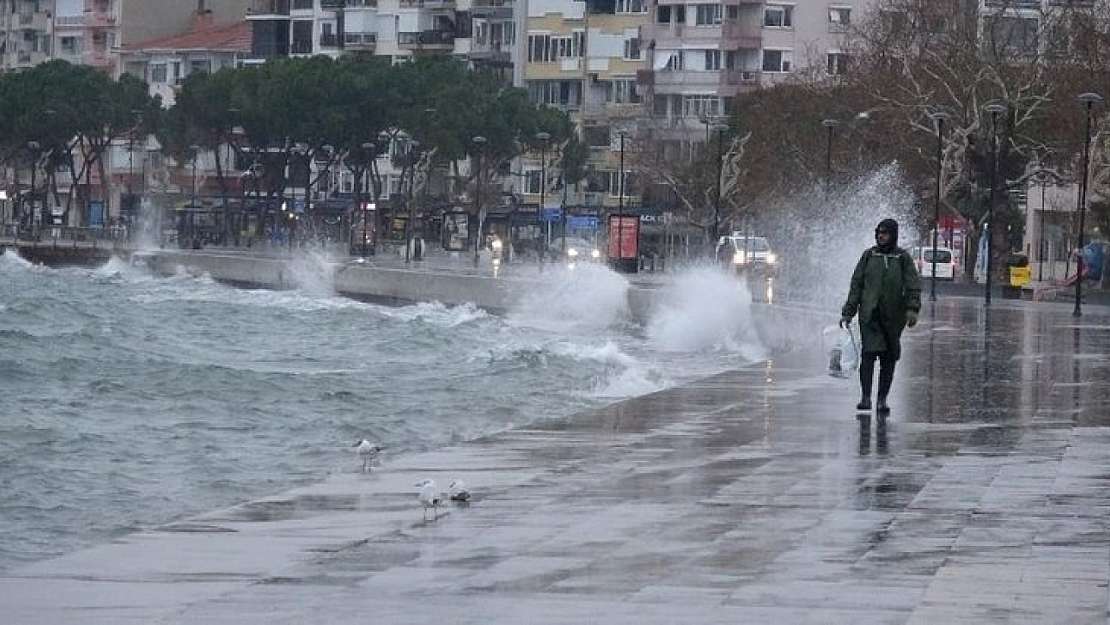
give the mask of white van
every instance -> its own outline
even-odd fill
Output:
[[[938,246],[935,250],[936,264],[936,279],[941,280],[954,280],[958,270],[958,264],[953,253],[950,248]],[[930,246],[914,247],[911,252],[918,270],[923,279],[932,279],[932,269],[934,254],[934,248]]]

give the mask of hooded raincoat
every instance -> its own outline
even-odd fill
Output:
[[[853,273],[848,298],[842,309],[842,316],[850,318],[859,313],[863,353],[890,353],[896,361],[900,356],[900,338],[906,324],[908,311],[920,311],[920,278],[910,254],[897,246],[897,223],[892,220],[885,220],[879,224],[891,232],[891,240],[888,246],[874,246],[863,253]]]

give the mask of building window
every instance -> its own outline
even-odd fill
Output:
[[[163,84],[167,82],[167,66],[164,64],[150,64],[150,82],[153,84]]]
[[[718,96],[706,95],[690,95],[686,96],[682,96],[683,116],[690,118],[700,118],[716,116],[720,114],[720,99]]]
[[[851,23],[851,9],[848,7],[838,7],[834,6],[829,8],[829,28],[830,32],[843,32],[847,30]]]
[[[77,44],[77,37],[62,37],[60,41],[60,46],[63,53],[70,54],[76,54],[79,52]]]
[[[623,58],[627,60],[642,60],[642,52],[640,46],[640,39],[638,38],[629,38],[624,41],[624,54]]]
[[[792,64],[792,52],[788,50],[773,50],[765,49],[763,52],[763,60],[762,69],[766,72],[790,72]]]
[[[669,53],[671,55],[665,67],[665,71],[681,71],[685,68],[684,59],[684,55],[682,50],[676,50]]]
[[[789,5],[766,5],[764,13],[764,26],[774,28],[792,28],[792,20],[793,6]]]
[[[637,89],[637,84],[635,80],[629,79],[627,80],[615,80],[607,83],[607,102],[617,104],[637,104],[642,101]]]
[[[621,13],[642,14],[647,12],[648,8],[648,4],[647,0],[616,0],[616,5],[615,12],[619,14]]]
[[[538,169],[534,170],[526,170],[524,174],[524,193],[537,195],[540,194],[542,185],[541,177],[542,171]]]
[[[629,197],[631,172],[624,172],[623,181],[616,170],[603,170],[598,173],[602,175],[602,184],[611,197],[618,197],[623,193],[624,197]]]
[[[696,7],[696,25],[702,26],[719,25],[721,22],[721,4],[698,4]]]
[[[570,36],[555,36],[548,34],[529,34],[529,40],[528,51],[529,55],[528,60],[535,63],[554,62],[566,58],[579,58],[584,50],[585,35],[584,31],[576,31]]]
[[[314,0],[293,0],[292,10],[309,10],[313,9]]]
[[[580,81],[562,80],[538,80],[529,82],[529,100],[535,104],[541,104],[571,108],[578,108],[581,104]]]
[[[831,52],[827,54],[827,71],[829,75],[842,75],[847,74],[849,57],[846,53],[838,52]]]
[[[584,139],[587,145],[592,148],[602,148],[611,146],[610,131],[610,126],[599,125],[597,126],[584,126],[583,131]]]
[[[739,5],[729,5],[726,7],[727,11],[727,19],[731,21],[737,21],[739,18]]]
[[[195,73],[209,73],[211,70],[211,61],[206,59],[204,60],[194,60],[190,61],[190,74]]]
[[[705,50],[705,65],[704,69],[707,71],[719,71],[721,68],[721,50]]]

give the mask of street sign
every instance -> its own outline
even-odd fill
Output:
[[[598,228],[599,220],[597,216],[568,216],[567,223],[568,228],[580,230],[595,230]]]
[[[555,207],[556,208],[545,207],[542,212],[540,217],[542,221],[552,222],[561,220],[562,216],[562,212],[561,208]]]

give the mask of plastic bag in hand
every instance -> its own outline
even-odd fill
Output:
[[[857,369],[860,363],[859,341],[853,330],[854,326],[850,324],[848,328],[841,328],[837,326],[829,326],[822,332],[827,344],[831,343],[828,353],[829,361],[828,372],[835,377],[847,377]]]

